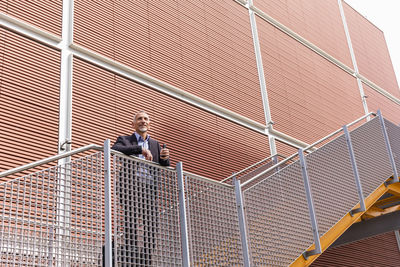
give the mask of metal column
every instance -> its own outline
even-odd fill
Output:
[[[386,183],[388,186],[388,184],[397,183],[399,182],[399,179],[397,170],[394,159],[390,144],[389,139],[384,121],[380,108],[377,113],[377,115],[379,118],[380,123],[382,128],[383,135],[384,137],[387,150],[390,160],[391,165],[393,170],[393,180]]]
[[[178,162],[176,165],[177,177],[178,182],[179,198],[179,214],[181,234],[182,252],[182,266],[185,267],[189,267],[190,265],[190,260],[188,236],[188,230],[186,213],[185,192],[184,188],[183,167],[182,162]]]
[[[236,177],[233,178],[234,181],[236,197],[237,208],[238,212],[240,231],[244,261],[244,266],[246,267],[250,267],[250,257],[247,240],[247,234],[245,220],[244,209],[243,204],[242,193],[240,183],[240,181],[236,179]]]
[[[110,141],[108,138],[104,143],[104,168],[105,200],[105,267],[112,267],[112,222],[111,199],[111,166]]]
[[[352,216],[356,213],[365,211],[366,210],[362,187],[360,180],[360,179],[356,162],[350,134],[347,127],[346,124],[343,128],[347,144],[350,157],[352,165],[353,172],[357,188],[357,190],[360,202],[360,208],[355,209],[350,211],[350,215]]]
[[[303,257],[307,260],[309,256],[315,255],[321,253],[321,247],[318,228],[312,196],[307,169],[306,161],[302,149],[299,149],[298,155],[299,153],[299,155],[302,172],[302,174],[307,200],[310,218],[313,234],[315,244],[315,248],[314,250],[306,251],[303,253]]]

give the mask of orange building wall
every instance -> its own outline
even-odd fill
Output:
[[[203,1],[166,1],[131,2],[127,1],[107,2],[98,2],[76,1],[75,6],[75,33],[74,41],[78,44],[152,76],[193,94],[259,122],[265,123],[251,33],[248,11],[233,1],[229,0],[219,1]]]
[[[365,93],[367,97],[367,102],[369,110],[376,111],[379,109],[381,109],[383,117],[389,120],[398,125],[400,124],[400,105],[397,104],[391,100],[376,91],[367,85],[363,85]]]
[[[262,0],[254,0],[254,5],[265,13],[323,50],[348,66],[352,68],[352,64],[349,50],[347,43],[346,38],[337,0],[326,0],[322,1],[318,0],[270,0],[266,1]]]
[[[312,143],[352,121],[364,115],[360,94],[355,78],[298,42],[262,19],[257,17],[257,24],[259,35],[268,95],[272,119],[275,123],[274,128],[305,142]]]
[[[344,3],[343,5],[348,26],[356,59],[360,74],[362,75],[393,95],[398,98],[400,97],[400,92],[399,88],[389,54],[383,32],[348,5]]]
[[[315,267],[334,267],[338,266],[345,267],[355,267],[376,266],[395,267],[399,266],[400,258],[400,253],[394,232],[389,232],[387,233],[357,241],[352,243],[328,249],[310,266]]]
[[[0,12],[10,15],[18,19],[22,20],[42,29],[54,34],[61,36],[62,8],[62,0],[42,1],[30,1],[8,0],[0,0]]]
[[[11,32],[0,27],[1,42],[0,47],[0,108],[0,172],[44,158],[51,156],[57,153],[58,134],[59,90],[60,53],[52,49]]]

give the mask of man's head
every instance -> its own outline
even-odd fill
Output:
[[[141,135],[147,133],[147,132],[150,128],[150,118],[148,114],[145,111],[141,110],[136,113],[133,119],[132,125],[136,132]]]

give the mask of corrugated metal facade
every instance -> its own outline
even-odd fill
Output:
[[[257,24],[259,32],[264,68],[265,72],[272,119],[275,123],[274,128],[309,143],[316,141],[351,121],[356,119],[364,114],[356,80],[352,76],[284,33],[258,17]]]
[[[400,92],[399,88],[389,54],[383,32],[367,20],[360,14],[348,5],[343,5],[354,50],[360,74],[364,76],[396,97],[400,97]]]
[[[257,121],[261,123],[265,122],[252,40],[248,11],[233,1],[229,0],[214,2],[205,0],[201,1],[164,1],[152,1],[137,3],[137,1],[98,2],[76,1],[75,6],[75,42],[94,51],[162,80],[214,103]]]
[[[348,244],[328,249],[310,266],[315,267],[331,267],[335,266],[348,267],[364,267],[368,266],[373,267],[381,266],[390,267],[398,267],[400,262],[400,253],[394,232],[390,232],[373,237],[368,238]]]
[[[260,123],[265,123],[248,9],[234,1],[168,1],[88,1],[74,0],[74,42],[97,53],[163,81]],[[221,179],[269,155],[269,144],[266,136],[166,95],[74,57],[73,72],[72,126],[73,149],[91,143],[101,144],[107,137],[113,140],[119,135],[131,134],[130,122],[135,111],[145,109],[151,114],[153,125],[151,134],[170,148],[173,162],[183,161],[185,170],[216,179]],[[355,78],[258,16],[256,19],[270,108],[275,129],[308,143],[313,142],[364,114],[360,94]],[[0,171],[53,155],[57,152],[59,106],[60,52],[0,26]],[[264,12],[317,46],[349,67],[353,68],[336,0],[313,0],[267,1],[255,0],[254,4]],[[344,8],[360,73],[396,97],[400,97],[400,93],[382,32],[344,3]],[[387,234],[327,251],[315,266],[372,266],[396,266],[399,260],[392,234]],[[17,18],[57,36],[61,35],[62,1],[27,1],[0,1],[0,12]],[[375,112],[379,107],[390,121],[400,123],[400,106],[364,84],[369,110]],[[277,152],[287,156],[297,151],[294,147],[277,141]],[[381,251],[381,247],[393,252],[392,257]],[[346,256],[342,250],[352,251],[352,258]],[[365,260],[372,258],[371,265]]]
[[[380,109],[381,109],[383,116],[394,123],[398,125],[400,124],[400,106],[381,94],[377,92],[370,87],[366,85],[364,85],[365,95],[366,93],[367,98],[367,102],[369,110],[374,111]]]
[[[273,18],[314,44],[348,66],[352,66],[350,54],[347,44],[346,38],[337,0],[327,0],[323,1],[317,0],[271,0],[267,1],[261,0],[254,0],[254,5]]]
[[[58,131],[59,91],[60,53],[43,45],[27,39],[4,29],[0,28],[2,42],[0,48],[1,53],[0,114],[0,172],[5,170],[53,155],[57,153]]]
[[[42,1],[29,1],[7,0],[0,0],[0,12],[4,12],[5,14],[10,15],[16,18],[27,22],[44,30],[57,35],[61,36],[62,7],[62,0]]]

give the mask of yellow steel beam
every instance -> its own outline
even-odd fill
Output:
[[[400,200],[399,196],[394,196],[396,195],[392,196],[391,196],[387,198],[377,201],[374,206],[380,207],[381,206],[387,205]]]
[[[355,214],[352,216],[348,213],[339,221],[326,233],[320,238],[322,253],[353,224],[358,221],[364,213],[360,212]],[[400,193],[400,184],[392,184],[387,187],[383,184],[365,199],[365,205],[367,210],[373,206],[379,199],[379,198],[389,190],[396,190]],[[317,259],[319,255],[315,255],[311,256],[306,260],[301,254],[290,266],[294,267],[301,266],[309,266],[313,261]],[[315,248],[314,244],[307,249],[311,250]],[[357,204],[354,209],[359,207],[361,205]]]
[[[384,209],[379,208],[374,205],[375,206],[370,207],[362,216],[362,219],[367,219],[374,218],[380,216],[384,214]]]
[[[389,191],[388,189],[388,192],[398,197],[400,197],[400,183],[396,183],[394,184],[390,184],[388,187]]]

